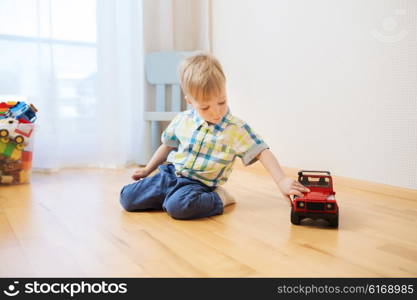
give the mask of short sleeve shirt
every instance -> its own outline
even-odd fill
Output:
[[[167,161],[173,164],[175,167],[177,175],[179,175],[198,180],[209,186],[217,186],[226,182],[231,172],[236,157],[239,157],[245,165],[249,165],[255,162],[258,155],[264,150],[269,148],[263,140],[247,123],[231,114],[230,109],[218,124],[210,124],[200,117],[194,108],[180,113],[174,118],[162,134],[161,140],[163,144],[175,148],[168,156]]]

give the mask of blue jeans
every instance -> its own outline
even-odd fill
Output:
[[[175,173],[175,167],[171,164],[168,164],[159,166],[159,173],[153,176],[145,178],[131,184],[124,186],[121,191],[120,202],[124,209],[130,212],[135,211],[158,210],[162,209],[175,219],[191,219],[207,217],[223,213],[223,204],[218,194],[214,191],[215,187],[210,187],[198,181],[184,177],[178,177]]]

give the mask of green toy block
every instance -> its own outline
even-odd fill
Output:
[[[4,143],[0,141],[0,155],[4,153],[5,149],[6,149],[7,143]]]
[[[14,149],[15,149],[15,145],[12,143],[8,143],[6,146],[6,147],[3,153],[1,153],[7,157],[10,157],[11,156]]]

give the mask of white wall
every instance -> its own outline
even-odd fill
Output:
[[[283,165],[296,168],[330,170],[333,174],[410,188],[417,189],[417,1],[349,0],[294,0],[290,1],[260,0],[212,0],[212,46],[214,54],[221,60],[228,78],[228,90],[231,110],[235,114],[247,120],[264,138]]]

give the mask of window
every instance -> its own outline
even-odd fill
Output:
[[[97,68],[96,21],[96,0],[28,0],[24,1],[8,0],[0,0],[0,98],[8,98],[18,96],[26,96],[30,102],[43,101],[48,98],[48,105],[55,105],[60,118],[72,119],[89,118],[95,113],[95,80]]]

